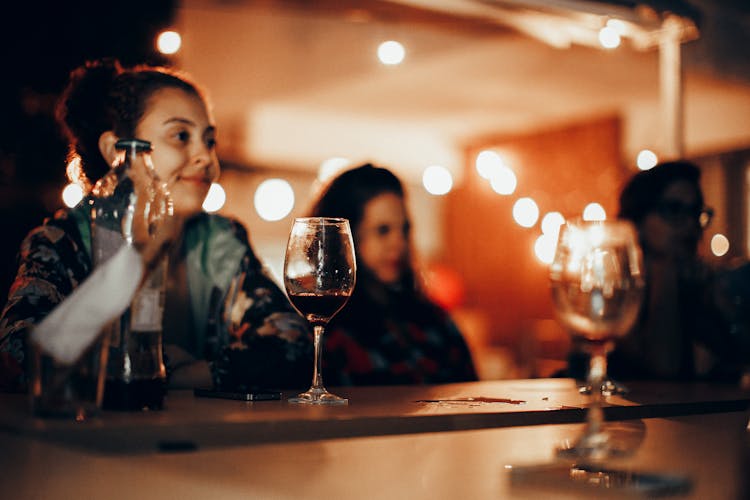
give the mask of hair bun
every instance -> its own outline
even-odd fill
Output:
[[[99,135],[107,128],[108,119],[106,115],[108,107],[107,100],[113,84],[117,77],[123,70],[118,61],[113,59],[103,59],[89,62],[71,72],[69,82],[62,94],[57,107],[57,118],[68,140],[78,149],[92,143],[90,140],[94,135],[97,143]]]

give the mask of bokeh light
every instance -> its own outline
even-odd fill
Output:
[[[648,149],[644,149],[639,152],[637,156],[636,162],[637,166],[640,170],[647,170],[653,168],[658,162],[658,158],[656,154],[652,151]]]
[[[606,26],[612,29],[620,36],[624,36],[626,31],[626,25],[622,20],[618,19],[609,19],[606,24]]]
[[[606,212],[602,205],[596,202],[592,202],[587,205],[584,209],[582,217],[584,221],[601,221],[606,220]]]
[[[503,164],[491,173],[490,184],[493,190],[497,193],[503,195],[509,195],[514,193],[517,186],[517,179],[515,173],[510,168]]]
[[[539,209],[535,201],[529,197],[525,197],[517,200],[513,207],[513,218],[520,226],[529,228],[535,225],[539,216]]]
[[[535,242],[534,247],[534,252],[537,259],[546,264],[551,264],[554,259],[554,255],[556,250],[557,241],[557,237],[546,233],[540,235]]]
[[[426,168],[423,173],[422,182],[425,189],[430,193],[434,195],[444,195],[451,191],[453,184],[453,179],[451,173],[444,167],[438,165],[434,165]]]
[[[332,157],[321,162],[318,171],[317,180],[321,182],[325,182],[335,176],[340,172],[347,168],[351,165],[351,161],[347,158],[341,157]]]
[[[475,163],[475,168],[481,177],[487,179],[492,179],[495,173],[501,169],[505,164],[499,154],[490,150],[482,150],[477,156]]]
[[[551,236],[556,240],[560,230],[561,225],[565,224],[565,219],[563,215],[559,212],[554,211],[548,213],[543,216],[541,223],[541,229],[543,234],[547,234]]]
[[[730,247],[730,243],[728,239],[725,235],[719,233],[712,236],[710,244],[711,250],[714,255],[718,257],[724,256],[728,252]]]
[[[224,206],[226,199],[226,193],[222,186],[218,183],[212,183],[202,205],[203,210],[209,213],[217,212],[219,210]]]
[[[616,48],[620,45],[621,41],[621,37],[617,30],[613,27],[608,25],[602,28],[599,32],[598,36],[599,42],[601,46],[607,49],[612,49]]]
[[[380,62],[386,65],[398,65],[405,59],[405,47],[400,43],[393,40],[389,40],[380,44],[377,52]]]
[[[181,37],[178,32],[171,30],[167,30],[160,33],[157,38],[156,45],[159,52],[166,55],[172,55],[179,51],[181,44]]]
[[[65,186],[62,192],[62,199],[66,206],[72,208],[76,206],[83,198],[84,194],[83,190],[80,185],[74,183],[70,183]]]
[[[254,196],[254,206],[259,216],[263,219],[269,221],[277,221],[282,219],[288,215],[294,206],[295,198],[294,192],[291,186],[286,180],[280,179],[267,179],[260,184],[257,189]]]

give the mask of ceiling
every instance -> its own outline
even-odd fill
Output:
[[[642,147],[658,150],[664,145],[664,110],[660,106],[659,51],[631,38],[614,51],[586,45],[583,29],[566,43],[551,43],[535,33],[577,32],[568,26],[572,18],[583,26],[591,21],[570,7],[591,7],[595,2],[485,1],[451,0],[386,2],[185,0],[177,11],[176,26],[183,32],[183,47],[175,62],[207,87],[214,103],[223,155],[238,163],[258,167],[313,170],[325,159],[334,156],[388,165],[416,179],[425,167],[440,163],[460,178],[466,145],[616,113],[623,119],[623,161],[631,162]],[[741,79],[715,73],[706,57],[687,58],[684,79],[684,137],[686,154],[695,155],[750,146],[750,85]],[[400,66],[384,66],[375,59],[376,46],[387,38],[401,41],[408,51]],[[537,4],[522,12],[541,12],[541,20],[557,14],[560,21],[536,32],[507,13],[518,13],[518,4]],[[647,34],[660,25],[634,18],[632,26]],[[564,16],[538,8],[541,3],[568,8]],[[632,10],[610,6],[611,13],[632,14]],[[733,47],[747,66],[744,46]],[[687,41],[683,53],[701,41]],[[473,12],[461,12],[468,4],[478,8]],[[695,38],[695,33],[684,32],[684,39]]]

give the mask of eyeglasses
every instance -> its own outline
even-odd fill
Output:
[[[697,221],[700,227],[705,228],[709,225],[714,215],[714,210],[709,207],[697,205],[691,205],[682,203],[678,201],[662,201],[655,206],[653,211],[670,224],[676,224],[684,222],[686,220]]]

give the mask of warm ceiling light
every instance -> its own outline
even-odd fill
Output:
[[[730,247],[730,243],[728,239],[725,235],[719,233],[714,235],[711,239],[710,245],[712,253],[716,256],[720,257],[724,255],[728,252]]]
[[[379,60],[386,65],[397,65],[401,63],[405,56],[405,49],[403,45],[396,41],[390,40],[380,44],[377,51]]]
[[[491,173],[490,184],[495,192],[502,195],[509,195],[513,193],[517,186],[517,179],[514,172],[508,167],[502,164],[498,169]]]
[[[70,183],[65,186],[62,192],[62,198],[65,205],[71,208],[75,207],[83,198],[84,195],[83,190],[80,185],[74,183]]]
[[[226,199],[226,193],[222,186],[218,183],[212,183],[202,205],[203,210],[209,213],[217,212],[219,210],[224,206]]]
[[[658,162],[658,157],[652,150],[644,149],[638,153],[636,163],[640,170],[647,170],[653,168]]]
[[[434,165],[426,168],[423,173],[422,179],[423,185],[428,192],[434,195],[444,195],[451,191],[453,184],[453,179],[450,171],[444,167],[438,165]]]
[[[606,212],[601,204],[594,202],[587,204],[584,210],[582,216],[583,220],[588,221],[601,221],[606,220]]]
[[[534,245],[534,252],[537,258],[542,262],[546,264],[551,264],[554,259],[557,243],[557,238],[550,234],[542,234],[537,239]]]
[[[269,179],[262,182],[258,187],[255,193],[254,200],[254,206],[259,216],[263,219],[269,221],[277,221],[282,219],[290,213],[294,205],[295,199],[294,192],[291,186],[286,180],[280,179]]]
[[[525,197],[517,200],[513,207],[513,218],[520,226],[528,228],[533,227],[537,222],[539,215],[539,209],[536,203],[532,198]]]
[[[156,45],[160,53],[167,55],[172,55],[179,51],[181,44],[181,37],[177,31],[167,30],[162,32],[158,35]]]
[[[621,37],[617,30],[611,26],[604,26],[599,32],[598,36],[599,42],[601,46],[607,49],[612,49],[616,48],[620,45],[621,41]]]
[[[548,213],[542,218],[541,225],[542,232],[549,235],[553,236],[556,241],[561,225],[565,224],[565,219],[563,215],[559,212],[554,211]]]
[[[626,31],[626,25],[622,20],[618,19],[609,19],[606,24],[607,27],[611,28],[620,36],[624,36]]]
[[[475,163],[475,167],[477,171],[482,178],[489,179],[493,177],[494,173],[504,166],[504,162],[498,153],[490,150],[482,150],[477,156]]]

